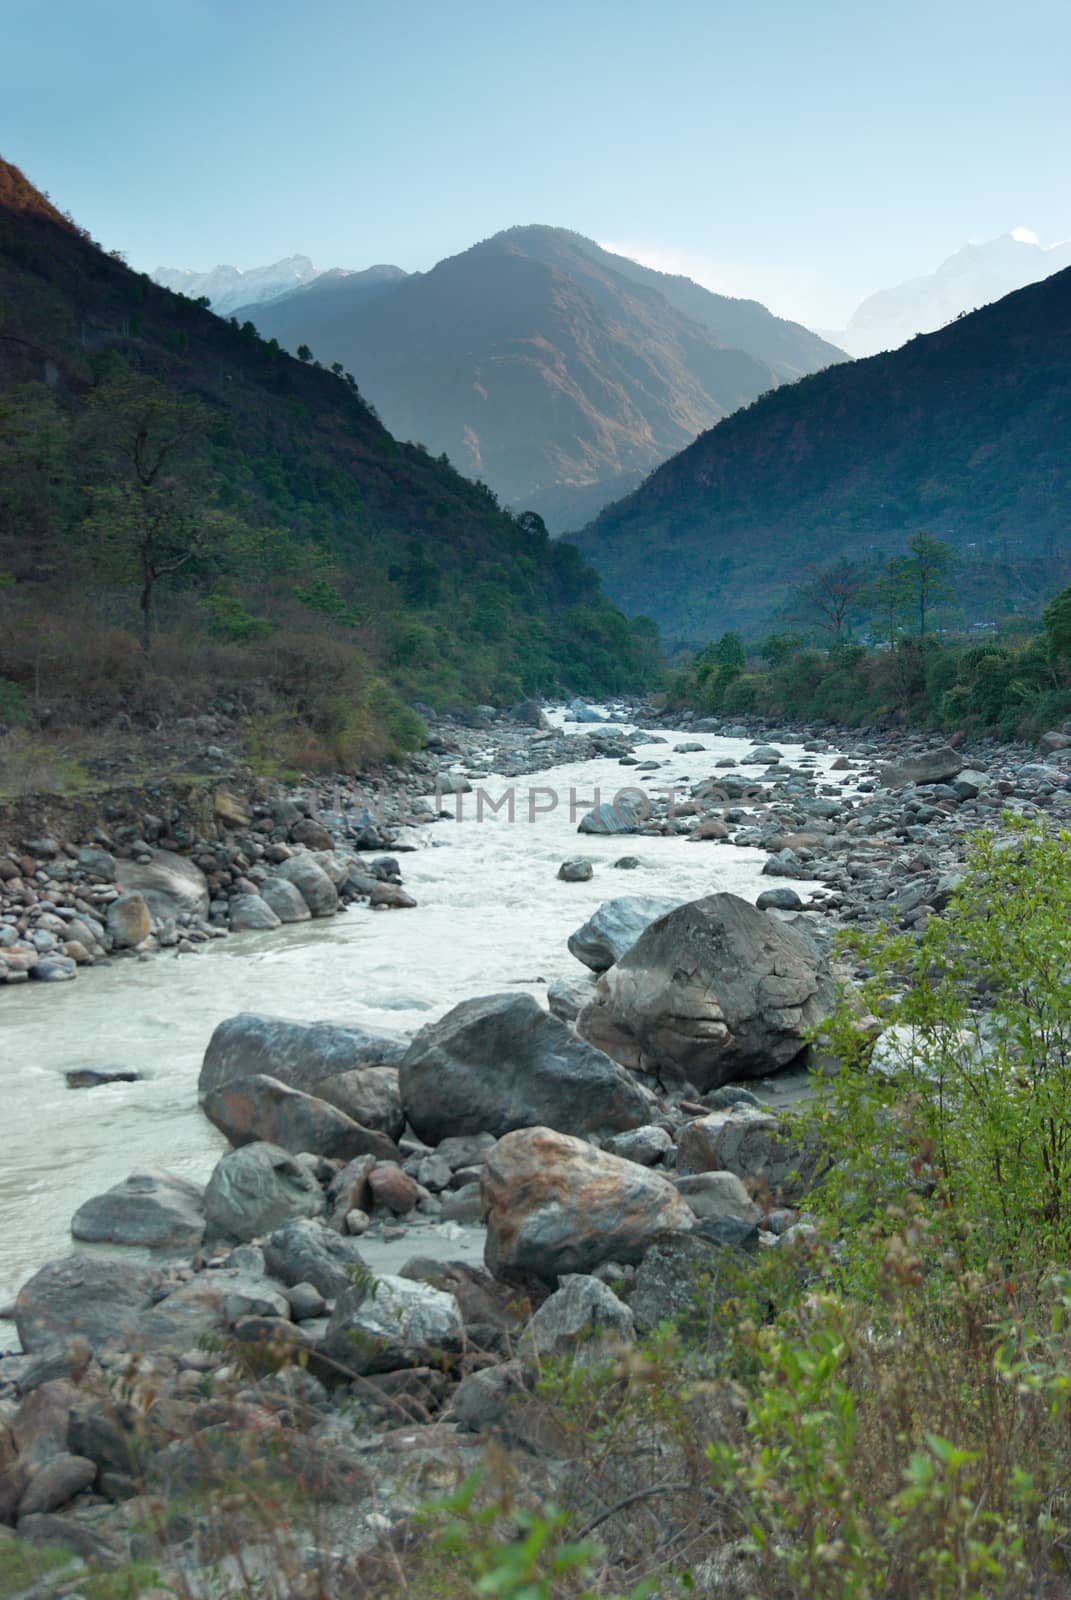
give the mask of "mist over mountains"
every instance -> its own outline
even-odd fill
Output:
[[[824,334],[854,357],[865,356],[895,349],[920,333],[935,331],[960,315],[983,307],[1011,292],[1071,266],[1071,240],[1044,247],[1027,229],[1017,229],[981,244],[968,243],[949,257],[933,272],[875,292],[862,300],[844,329]]]

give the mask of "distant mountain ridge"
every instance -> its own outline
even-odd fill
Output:
[[[1071,559],[1071,270],[1066,270],[885,355],[848,363],[781,388],[720,423],[659,469],[636,493],[607,508],[575,540],[600,572],[608,594],[627,611],[652,616],[671,636],[696,641],[734,628],[746,633],[766,628],[808,564],[848,557],[865,560],[899,549],[921,527],[958,547],[966,577],[975,572],[978,615],[996,603],[999,584],[1015,582],[1028,564]]]
[[[217,315],[229,316],[242,306],[258,306],[292,292],[319,277],[321,273],[306,255],[293,255],[271,264],[243,271],[233,265],[221,264],[208,271],[157,267],[152,276],[157,284],[192,299],[207,297]]]
[[[844,330],[826,334],[854,357],[867,356],[896,348],[921,333],[935,331],[961,314],[976,310],[1012,292],[1071,266],[1071,240],[1046,247],[1020,229],[980,244],[967,244],[948,258],[933,272],[879,291],[863,299]]]
[[[340,276],[330,286],[319,278],[263,305],[237,309],[290,350],[306,343],[325,365],[339,360],[355,377],[392,432],[447,455],[462,472],[485,481],[513,508],[538,510],[554,530],[576,527],[720,418],[779,384],[843,359],[843,353],[802,327],[775,317],[758,303],[715,295],[693,283],[640,266],[569,230],[534,225],[508,229],[418,275],[398,276],[389,284]]]

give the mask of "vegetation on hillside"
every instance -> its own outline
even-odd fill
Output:
[[[951,546],[921,531],[910,540],[907,554],[869,568],[844,558],[824,568],[812,567],[783,613],[802,630],[771,633],[755,646],[746,646],[737,633],[728,631],[676,671],[669,686],[669,703],[703,712],[827,722],[849,726],[873,723],[922,725],[1009,737],[1035,736],[1071,715],[1071,588],[1062,589],[1045,607],[1040,626],[1014,626],[973,638],[939,623],[954,615],[956,560]]]
[[[672,637],[697,644],[730,629],[748,636],[763,628],[791,590],[803,562],[874,561],[897,554],[920,525],[951,544],[961,558],[959,585],[967,623],[994,620],[1011,611],[1025,616],[1071,576],[1071,461],[1067,449],[1071,399],[1071,273],[1068,269],[890,353],[838,366],[777,389],[718,424],[654,473],[638,491],[603,512],[576,540],[597,563],[608,593],[627,610],[644,610]]]
[[[0,721],[104,727],[121,714],[137,726],[223,701],[255,715],[291,765],[344,765],[419,740],[421,727],[406,705],[413,697],[438,708],[568,689],[593,694],[639,687],[656,667],[658,643],[650,624],[628,622],[602,598],[596,576],[574,550],[552,544],[539,517],[506,515],[488,489],[385,431],[348,373],[294,360],[247,325],[223,323],[202,306],[160,288],[96,247],[12,168],[0,168]]]

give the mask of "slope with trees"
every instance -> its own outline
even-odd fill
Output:
[[[351,760],[414,736],[404,697],[438,704],[509,699],[558,687],[601,693],[641,681],[656,657],[651,628],[629,623],[603,599],[595,576],[573,548],[553,546],[537,516],[520,520],[501,511],[493,494],[417,446],[400,444],[384,429],[348,374],[296,361],[248,324],[224,323],[201,305],[159,287],[102,251],[13,168],[0,162],[0,724],[106,725],[118,714],[144,724],[220,697],[255,711],[306,761]]]
[[[806,562],[826,566],[842,557],[867,562],[897,556],[921,525],[959,552],[958,593],[968,623],[1012,613],[1031,613],[1071,575],[1071,270],[1021,291],[887,355],[839,366],[779,389],[717,425],[653,474],[637,492],[605,510],[576,540],[597,564],[611,596],[626,609],[648,611],[672,635],[697,642],[731,628],[755,636],[787,598]]]

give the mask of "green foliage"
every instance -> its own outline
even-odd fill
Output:
[[[23,689],[17,684],[8,679],[0,678],[0,725],[19,728],[28,727],[33,721],[31,705]]]
[[[974,1270],[995,1255],[1009,1273],[1038,1271],[1051,1260],[1066,1260],[1071,1244],[1071,836],[1009,821],[1009,835],[983,836],[972,846],[963,882],[946,914],[929,920],[920,938],[884,930],[848,941],[870,972],[862,996],[871,1013],[909,1030],[886,1077],[871,1071],[854,999],[845,1001],[827,1031],[827,1042],[844,1066],[832,1085],[824,1129],[837,1155],[823,1201],[837,1216],[867,1217],[880,1205],[899,1204],[921,1188],[934,1196],[948,1248]]]

